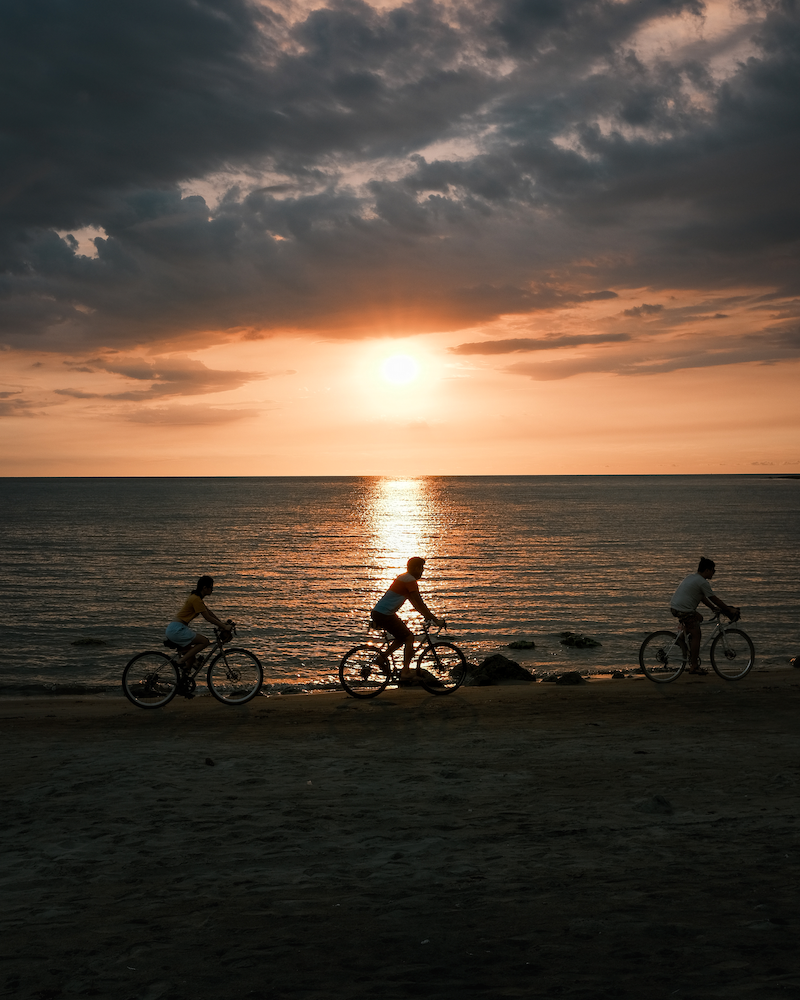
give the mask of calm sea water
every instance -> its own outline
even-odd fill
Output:
[[[666,606],[676,585],[704,553],[718,561],[714,590],[743,608],[743,624],[755,641],[759,667],[782,668],[800,649],[800,480],[774,477],[508,477],[140,479],[0,479],[4,589],[0,694],[97,692],[118,693],[121,669],[134,652],[160,646],[164,628],[202,572],[217,580],[210,607],[241,624],[236,643],[252,648],[262,659],[270,692],[305,690],[333,684],[341,652],[364,638],[369,609],[410,555],[422,554],[429,560],[421,586],[431,608],[447,617],[453,637],[475,662],[519,638],[535,640],[535,651],[506,653],[535,671],[635,669],[639,644],[648,631],[673,624]],[[558,639],[564,629],[588,634],[603,644],[595,650],[567,649]]]

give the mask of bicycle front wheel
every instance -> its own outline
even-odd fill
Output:
[[[681,633],[675,633],[665,630],[654,632],[645,639],[639,651],[639,662],[642,670],[649,679],[657,683],[667,683],[673,681],[683,672],[687,661],[687,651],[679,644],[678,639]]]
[[[467,665],[463,652],[455,645],[445,642],[437,642],[432,644],[422,652],[417,662],[421,682],[424,688],[432,694],[441,695],[455,691],[463,682],[466,676]]]
[[[379,659],[380,652],[375,646],[362,645],[353,648],[342,658],[339,668],[339,676],[343,687],[350,696],[358,698],[369,698],[374,697],[383,691],[389,682],[391,675],[388,663],[381,663]]]
[[[740,679],[750,672],[755,662],[755,653],[753,644],[749,636],[744,632],[738,629],[726,629],[714,638],[710,648],[710,658],[713,669],[722,678],[726,680],[735,680]]]
[[[230,705],[242,705],[253,699],[260,691],[263,680],[263,669],[257,657],[249,651],[241,648],[231,648],[222,650],[209,664],[207,675],[207,684],[213,696],[223,703]]]
[[[157,708],[166,705],[177,693],[179,678],[179,670],[166,654],[156,651],[149,651],[139,654],[131,659],[124,669],[122,677],[122,685],[125,695],[134,705],[144,708]]]

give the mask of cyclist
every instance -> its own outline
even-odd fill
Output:
[[[407,563],[407,572],[397,576],[371,612],[372,623],[395,637],[386,652],[390,653],[404,644],[403,665],[400,675],[400,684],[413,684],[410,666],[414,648],[414,637],[407,625],[398,617],[397,612],[407,600],[427,621],[439,626],[445,624],[430,611],[419,592],[418,581],[424,573],[425,558],[417,556],[409,559]]]
[[[699,655],[702,617],[696,610],[701,602],[713,610],[718,609],[734,621],[740,616],[740,609],[730,606],[714,595],[710,582],[715,573],[715,562],[707,557],[700,557],[697,572],[687,575],[673,595],[670,602],[671,614],[678,619],[689,639],[688,652],[682,636],[679,640],[681,647],[689,653],[689,674],[704,675],[709,672],[700,667]]]
[[[197,653],[211,642],[206,636],[189,628],[189,624],[199,615],[222,630],[227,630],[232,623],[231,619],[224,623],[207,607],[204,601],[213,591],[214,581],[211,576],[203,575],[198,579],[196,587],[189,595],[175,617],[166,627],[165,637],[180,647],[189,646],[183,653],[172,658],[173,662],[182,667],[192,669]]]

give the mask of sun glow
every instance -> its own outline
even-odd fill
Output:
[[[397,385],[405,385],[416,379],[419,373],[419,366],[415,359],[407,355],[398,354],[387,358],[382,364],[380,369],[382,376],[387,382]]]

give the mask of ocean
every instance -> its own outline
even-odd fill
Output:
[[[0,480],[4,609],[0,638],[0,694],[121,694],[120,675],[127,660],[138,651],[160,647],[164,628],[202,573],[216,578],[210,608],[238,622],[237,644],[254,650],[264,665],[267,694],[309,691],[335,686],[340,655],[365,638],[369,609],[413,554],[428,559],[420,587],[431,609],[448,619],[449,635],[474,662],[501,651],[540,676],[561,671],[636,671],[638,648],[647,632],[674,624],[667,605],[676,586],[704,554],[716,560],[715,592],[743,610],[742,625],[755,641],[758,669],[788,669],[788,659],[800,652],[800,479],[788,476],[561,476],[269,478],[33,478]],[[602,644],[591,650],[561,645],[563,631],[581,632]],[[516,638],[535,641],[533,650],[511,651],[506,646]]]

